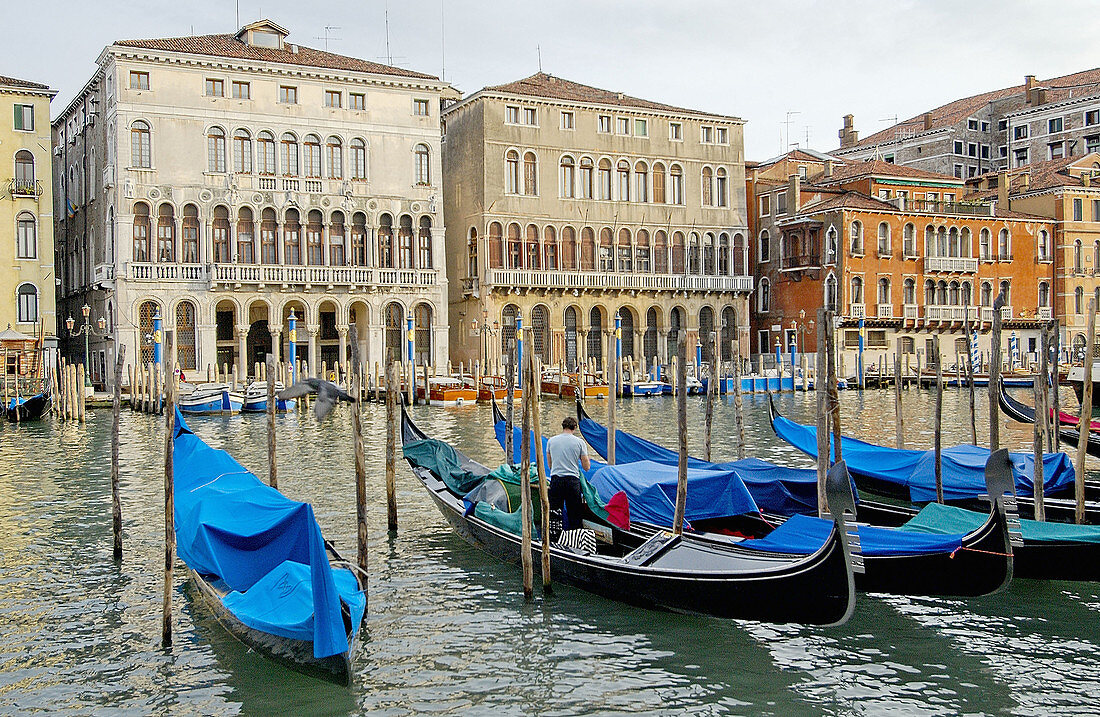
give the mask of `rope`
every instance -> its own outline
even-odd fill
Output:
[[[961,550],[966,551],[1002,557],[1012,557],[1012,554],[978,549],[961,546],[950,554],[950,558],[954,558],[957,552]]]

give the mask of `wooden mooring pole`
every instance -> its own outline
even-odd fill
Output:
[[[523,580],[523,590],[526,600],[533,597],[532,513],[530,482],[530,473],[532,448],[531,443],[531,416],[533,404],[531,398],[533,393],[530,383],[531,372],[525,371],[520,367],[523,403],[522,431],[521,440],[520,490],[521,502],[521,560]]]
[[[398,428],[398,419],[397,402],[399,390],[396,386],[396,375],[392,361],[387,370],[386,414],[387,428],[386,459],[386,472],[385,476],[387,500],[387,525],[389,531],[396,532],[398,527],[396,493],[396,467],[398,450],[396,436]]]
[[[542,447],[541,421],[540,416],[541,390],[534,389],[531,396],[533,441],[535,446],[537,469],[539,484],[541,551],[541,564],[544,593],[551,592],[549,519],[548,478],[546,472],[545,457]],[[532,363],[529,371],[532,377],[540,377],[542,368],[540,361],[532,350],[529,354]],[[533,378],[531,384],[541,379]]]
[[[686,509],[687,487],[688,444],[687,436],[686,381],[686,332],[680,330],[677,347],[677,354],[679,369],[676,375],[677,396],[676,394],[677,410],[679,458],[678,463],[678,478],[673,526],[673,532],[677,535],[682,534]]]
[[[938,335],[935,339],[936,363],[935,421],[934,428],[934,455],[935,463],[934,468],[936,495],[937,503],[943,504],[944,500],[942,466],[942,417],[943,395],[943,359]]]
[[[970,433],[972,445],[977,445],[976,418],[976,410],[974,377],[975,369],[973,359],[973,353],[971,349],[972,343],[972,331],[969,319],[969,305],[965,309],[965,318],[964,322],[967,347],[966,356],[966,369],[968,391],[969,405]]]
[[[711,331],[706,338],[709,353],[707,393],[705,397],[704,420],[704,460],[711,461],[712,428],[714,404],[718,389],[717,353],[716,332]],[[794,378],[792,372],[792,391]]]
[[[1051,326],[1053,348],[1052,374],[1052,388],[1053,398],[1052,405],[1054,417],[1052,423],[1054,427],[1052,434],[1052,452],[1060,452],[1060,430],[1058,430],[1060,423],[1060,389],[1059,385],[1060,377],[1059,369],[1060,355],[1060,319],[1054,319]]]
[[[175,379],[168,382],[166,392],[167,396],[165,410],[164,478],[165,524],[163,602],[162,629],[162,646],[168,648],[172,643],[172,596],[175,547],[174,514],[174,468],[173,463],[175,415]],[[174,331],[164,331],[165,341],[165,358],[167,374],[174,377],[175,354]]]
[[[270,352],[267,356],[267,379],[266,383],[267,397],[266,411],[267,415],[267,440],[269,471],[269,485],[278,490],[276,450],[275,391],[276,373],[275,354]]]
[[[817,408],[816,416],[817,460],[817,501],[819,518],[827,515],[827,502],[826,481],[830,458],[829,439],[828,387],[827,376],[827,343],[824,337],[827,331],[828,312],[824,309],[819,309],[817,313],[817,324],[818,328],[814,380]]]
[[[122,519],[119,472],[120,464],[120,421],[121,399],[121,382],[125,356],[125,344],[120,344],[115,366],[112,405],[111,466],[112,514],[113,540],[113,556],[116,561],[121,560],[123,555],[122,536]]]
[[[609,391],[607,405],[607,465],[615,465],[616,461],[615,455],[616,439],[616,408],[618,392],[617,390],[618,358],[615,347],[614,332],[612,332],[608,344],[608,365],[609,369],[607,374]]]
[[[1093,389],[1093,366],[1096,356],[1095,348],[1097,303],[1095,297],[1089,299],[1087,322],[1087,336],[1084,356],[1082,398],[1080,410],[1075,483],[1075,517],[1078,524],[1083,523],[1085,515],[1085,476],[1087,448],[1092,415]]]
[[[1034,380],[1033,388],[1036,420],[1034,424],[1033,446],[1034,458],[1033,494],[1034,502],[1034,519],[1038,521],[1045,521],[1044,471],[1043,456],[1046,440],[1046,422],[1047,415],[1044,392],[1047,376],[1041,370]],[[1043,337],[1045,340],[1045,328]]]
[[[351,326],[349,332],[352,355],[355,400],[351,407],[351,414],[354,448],[356,505],[357,564],[359,572],[358,578],[364,594],[364,598],[369,604],[368,591],[368,538],[366,482],[366,464],[361,421],[361,414],[362,374],[358,352],[359,344],[356,327]],[[395,400],[396,391],[387,386],[387,401]],[[387,423],[390,432],[386,442],[389,449],[394,434],[391,424]],[[387,450],[387,461],[391,453]]]
[[[901,356],[900,352],[895,356],[894,365],[894,388],[895,410],[896,446],[899,450],[904,448],[904,423],[902,403],[902,387]]]
[[[515,342],[513,338],[508,344],[508,353],[504,370],[505,382],[507,389],[505,397],[505,458],[507,465],[514,465],[514,446],[513,441],[515,378]]]
[[[735,335],[732,341],[733,375],[734,406],[735,420],[735,438],[738,461],[745,458],[745,439],[743,401],[741,381],[741,368],[740,345],[735,328]]]
[[[1001,362],[1001,332],[1002,322],[1001,309],[1005,302],[1005,295],[1000,293],[994,303],[991,342],[991,354],[989,370],[988,395],[989,403],[990,439],[990,449],[992,453],[1000,449],[999,430],[999,410],[998,393],[1000,386]]]

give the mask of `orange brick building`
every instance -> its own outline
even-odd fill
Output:
[[[865,368],[873,370],[886,354],[922,354],[925,364],[939,336],[940,349],[949,365],[966,349],[964,321],[968,316],[979,335],[979,349],[988,357],[994,298],[1005,290],[1003,349],[1007,361],[1010,336],[1015,334],[1024,363],[1035,354],[1040,321],[1052,317],[1054,278],[1053,224],[1048,219],[994,206],[959,202],[966,190],[961,179],[879,161],[843,162],[827,155],[798,151],[748,168],[747,180],[756,290],[751,302],[753,353],[774,355],[777,343],[786,354],[794,344],[798,351],[816,352],[817,327],[810,323],[822,305],[835,310],[838,316],[838,345],[849,376],[854,372],[860,320],[865,321]]]

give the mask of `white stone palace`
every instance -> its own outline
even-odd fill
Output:
[[[127,361],[150,360],[153,316],[160,311],[166,329],[175,329],[181,370],[205,372],[208,365],[231,364],[247,371],[277,345],[286,358],[290,311],[297,316],[298,357],[315,365],[349,356],[348,327],[355,326],[364,361],[382,360],[387,352],[404,355],[406,316],[414,317],[416,360],[443,364],[449,354],[440,145],[440,105],[455,92],[434,76],[289,43],[287,29],[263,20],[231,34],[114,42],[99,55],[97,72],[53,123],[59,316],[80,318],[83,304],[91,305],[90,322],[106,317],[105,335],[93,339],[90,361],[93,380],[103,384],[118,345],[127,345]],[[68,353],[78,357],[84,346],[72,341]]]

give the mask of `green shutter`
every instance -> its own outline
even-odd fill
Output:
[[[22,130],[23,128],[22,105],[18,104],[14,104],[14,128],[17,130]]]

